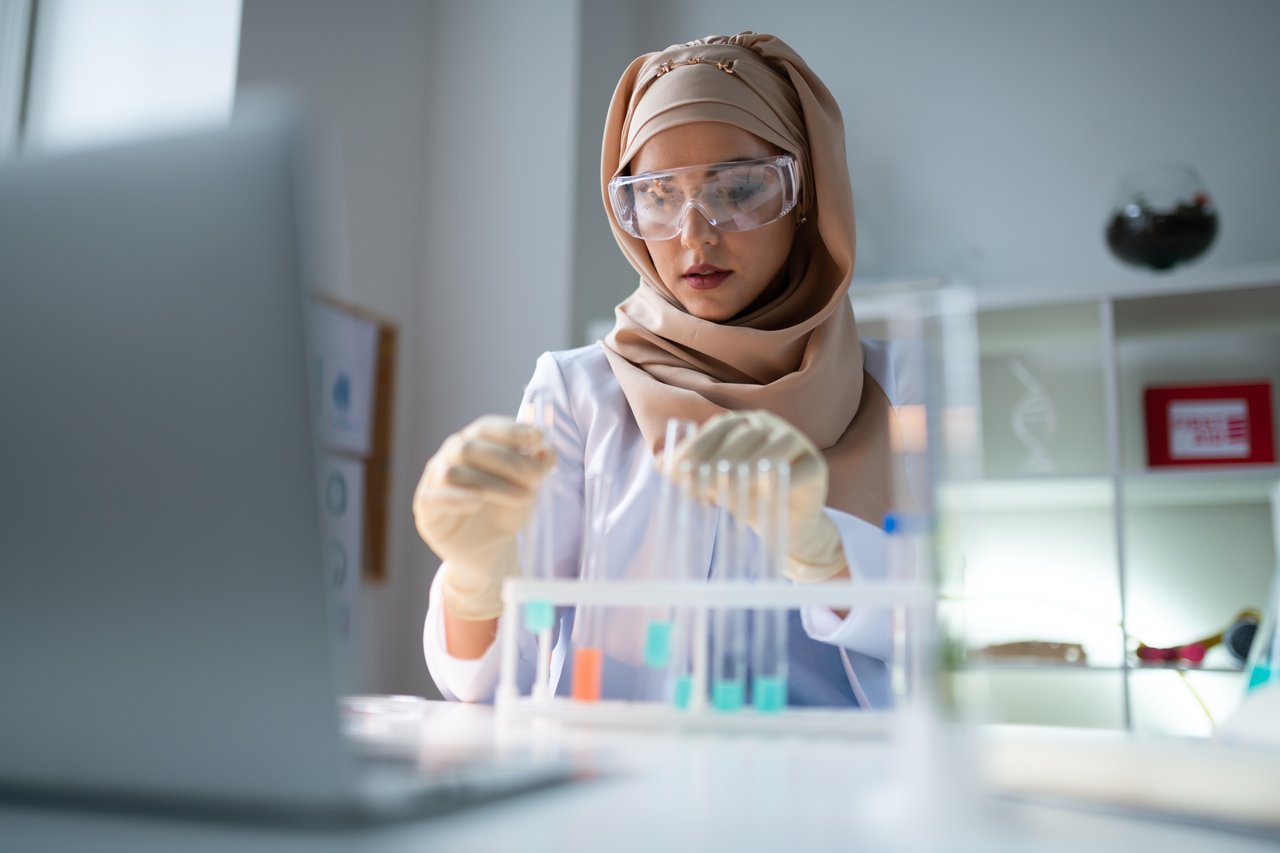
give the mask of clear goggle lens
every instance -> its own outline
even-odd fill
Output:
[[[608,185],[610,198],[617,220],[630,235],[645,240],[664,240],[678,235],[690,208],[696,208],[709,223],[720,230],[738,232],[756,229],[781,219],[796,207],[800,185],[796,160],[789,154],[755,160],[695,166],[614,178]]]

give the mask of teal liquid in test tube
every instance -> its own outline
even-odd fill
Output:
[[[789,513],[787,499],[790,487],[790,468],[788,463],[762,460],[756,466],[752,498],[756,503],[755,509],[760,542],[759,583],[782,583],[788,550]],[[752,705],[758,712],[775,713],[786,708],[788,695],[787,648],[788,610],[780,608],[760,608],[755,611],[752,638]]]
[[[667,421],[662,454],[659,464],[660,476],[659,493],[651,562],[648,568],[649,578],[655,580],[673,580],[681,576],[680,561],[688,557],[682,550],[676,531],[680,522],[680,513],[684,495],[676,479],[676,461],[677,449],[683,441],[692,436],[696,429],[696,424],[689,420],[672,418]],[[673,607],[654,609],[647,614],[644,656],[647,667],[656,670],[664,670],[670,665],[672,657],[673,623],[676,613]]]
[[[1245,669],[1245,693],[1280,681],[1280,633],[1277,629],[1277,621],[1280,617],[1280,566],[1278,564],[1266,608],[1253,638]],[[1276,511],[1280,516],[1280,502]],[[1276,496],[1280,499],[1280,489]]]

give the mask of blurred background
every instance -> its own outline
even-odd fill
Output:
[[[858,283],[937,274],[958,277],[980,290],[1058,291],[1149,279],[1109,255],[1102,233],[1118,177],[1135,164],[1172,159],[1194,162],[1223,215],[1217,242],[1196,267],[1204,274],[1280,262],[1274,206],[1280,199],[1279,5],[1271,0],[1079,0],[840,0],[700,0],[540,0],[180,0],[0,0],[0,148],[18,157],[227,120],[238,98],[259,88],[286,88],[300,97],[317,123],[332,186],[331,296],[384,318],[397,328],[386,578],[364,586],[359,617],[364,690],[437,695],[422,662],[420,631],[435,559],[414,531],[409,502],[423,464],[445,436],[484,412],[512,413],[538,353],[592,341],[636,283],[602,216],[598,167],[603,116],[618,76],[634,56],[705,35],[751,30],[775,33],[796,48],[828,84],[844,110],[858,221]]]

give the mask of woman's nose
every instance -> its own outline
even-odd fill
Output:
[[[685,208],[680,228],[680,237],[682,245],[687,248],[692,248],[703,245],[711,245],[718,242],[718,232],[700,208],[690,203]]]

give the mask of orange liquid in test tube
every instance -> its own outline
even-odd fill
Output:
[[[601,648],[576,648],[574,656],[572,695],[576,701],[593,702],[600,700],[602,685],[602,667],[603,661]]]

